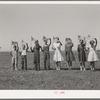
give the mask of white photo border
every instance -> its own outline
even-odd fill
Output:
[[[45,99],[43,98],[48,99],[52,98],[55,99],[60,98],[64,99],[68,98],[66,99],[70,98],[71,99],[75,98],[73,99],[78,98],[86,98],[88,99],[93,98],[91,99],[96,98],[96,99],[100,98],[100,90],[0,90],[0,99]],[[3,4],[100,4],[100,1],[0,1],[0,5]]]

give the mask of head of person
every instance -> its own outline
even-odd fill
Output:
[[[67,38],[66,37],[65,42],[68,42],[69,39]]]
[[[44,42],[45,46],[47,43],[47,39],[45,39]]]
[[[72,43],[72,40],[70,38],[66,38],[65,42],[68,43]]]
[[[47,40],[48,41],[47,37],[43,36],[43,40],[44,44],[47,44]]]
[[[22,47],[24,51],[25,49],[25,45],[23,43]]]
[[[93,41],[95,40],[91,40],[90,43],[91,46],[93,46],[95,42]]]
[[[59,41],[59,37],[55,37],[54,39],[55,43],[58,43]]]
[[[13,49],[16,50],[16,46],[14,44]]]
[[[85,42],[81,39],[79,39],[79,43],[82,44]]]
[[[38,46],[39,44],[38,40],[35,41],[35,46]]]

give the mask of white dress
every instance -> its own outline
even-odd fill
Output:
[[[56,62],[64,60],[61,54],[61,44],[59,43],[54,43],[53,46],[55,48],[55,52],[53,58],[54,61]]]
[[[98,57],[94,49],[90,47],[89,48],[90,50],[88,56],[88,60],[89,62],[94,61],[98,61]]]

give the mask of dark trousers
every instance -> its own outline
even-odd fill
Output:
[[[39,52],[35,52],[34,55],[34,65],[36,70],[40,70],[40,53]]]
[[[22,70],[25,70],[23,69],[27,70],[27,56],[26,55],[22,55]]]
[[[46,69],[50,69],[50,54],[48,53],[44,53],[44,67],[45,71]],[[47,65],[48,68],[46,68]]]
[[[39,63],[34,63],[36,70],[40,70],[40,63],[38,62]]]

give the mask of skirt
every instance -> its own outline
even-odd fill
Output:
[[[98,61],[98,57],[95,51],[94,50],[90,50],[89,54],[88,55],[88,61],[90,62],[94,61]]]
[[[84,50],[80,50],[78,53],[78,55],[79,61],[83,61],[86,62],[87,61],[86,56],[86,54]]]
[[[65,55],[66,59],[66,61],[75,61],[75,59],[74,55],[72,51],[67,51]]]
[[[57,62],[64,60],[62,56],[60,51],[59,50],[55,50],[55,54],[54,54],[53,59],[56,63]]]

